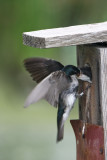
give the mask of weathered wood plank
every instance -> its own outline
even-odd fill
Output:
[[[79,101],[80,117],[80,119],[93,124],[101,125],[104,127],[105,145],[105,154],[106,160],[107,160],[107,47],[96,45],[83,45],[77,47],[78,66],[80,66],[80,67],[87,63],[91,65],[90,66],[92,70],[92,85],[91,89],[88,90],[87,95],[83,96]],[[81,81],[81,85],[85,88],[87,84],[85,83],[84,85]]]
[[[102,112],[103,124],[105,135],[105,158],[106,156],[105,160],[107,160],[107,48],[103,47],[104,48],[99,48],[100,54],[100,62],[101,66],[100,71],[100,85],[101,89],[100,90],[101,102]]]
[[[23,42],[24,44],[32,47],[41,48],[49,48],[56,47],[67,46],[76,45],[85,44],[101,42],[106,42],[107,40],[107,22],[103,22],[103,23],[90,24],[86,25],[81,25],[68,27],[62,28],[49,29],[37,31],[27,32],[23,33]]]

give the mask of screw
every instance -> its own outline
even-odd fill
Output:
[[[83,133],[82,138],[85,139],[85,134],[84,135]]]
[[[100,148],[100,154],[103,154],[103,148]]]
[[[79,132],[81,133],[81,128],[79,128]]]

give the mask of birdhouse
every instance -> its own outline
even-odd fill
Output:
[[[76,138],[77,152],[77,160],[107,160],[107,109],[106,104],[107,106],[107,72],[107,21],[102,23],[91,24],[83,25],[73,26],[62,28],[49,29],[37,31],[23,33],[23,43],[29,46],[39,48],[45,48],[62,47],[67,46],[76,45],[77,49],[77,61],[78,67],[82,67],[86,65],[90,66],[92,74],[92,84],[90,89],[89,87],[87,94],[79,99],[79,120],[72,120],[70,121],[73,127],[75,134]],[[87,85],[87,83],[81,83],[82,88],[85,88]]]

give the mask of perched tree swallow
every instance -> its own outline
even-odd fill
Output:
[[[74,105],[76,98],[81,96],[85,93],[78,94],[78,88],[79,84],[78,79],[80,79],[84,81],[89,81],[87,82],[91,83],[91,73],[88,72],[89,68],[88,66],[81,68],[80,69],[75,66],[71,65],[63,66],[61,63],[54,60],[42,58],[29,58],[24,61],[24,64],[26,68],[30,73],[34,80],[39,84],[35,87],[27,98],[25,102],[25,107],[29,106],[31,104],[35,103],[41,99],[44,99],[48,101],[52,106],[57,107],[58,107],[57,118],[57,142],[63,139],[64,129],[64,124],[70,112]]]

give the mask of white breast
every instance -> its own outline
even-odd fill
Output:
[[[65,105],[71,108],[72,108],[76,99],[75,95],[73,94],[68,94],[66,97],[65,101]]]
[[[65,111],[64,115],[65,119],[64,117],[65,120],[68,116],[70,112],[73,107],[74,103],[76,99],[74,95],[75,94],[69,94],[66,96],[65,103],[66,108]]]
[[[68,117],[70,112],[73,107],[74,103],[76,99],[74,95],[75,94],[69,94],[66,96],[65,103],[66,107],[65,112],[63,115],[62,125],[63,127],[64,123]]]

